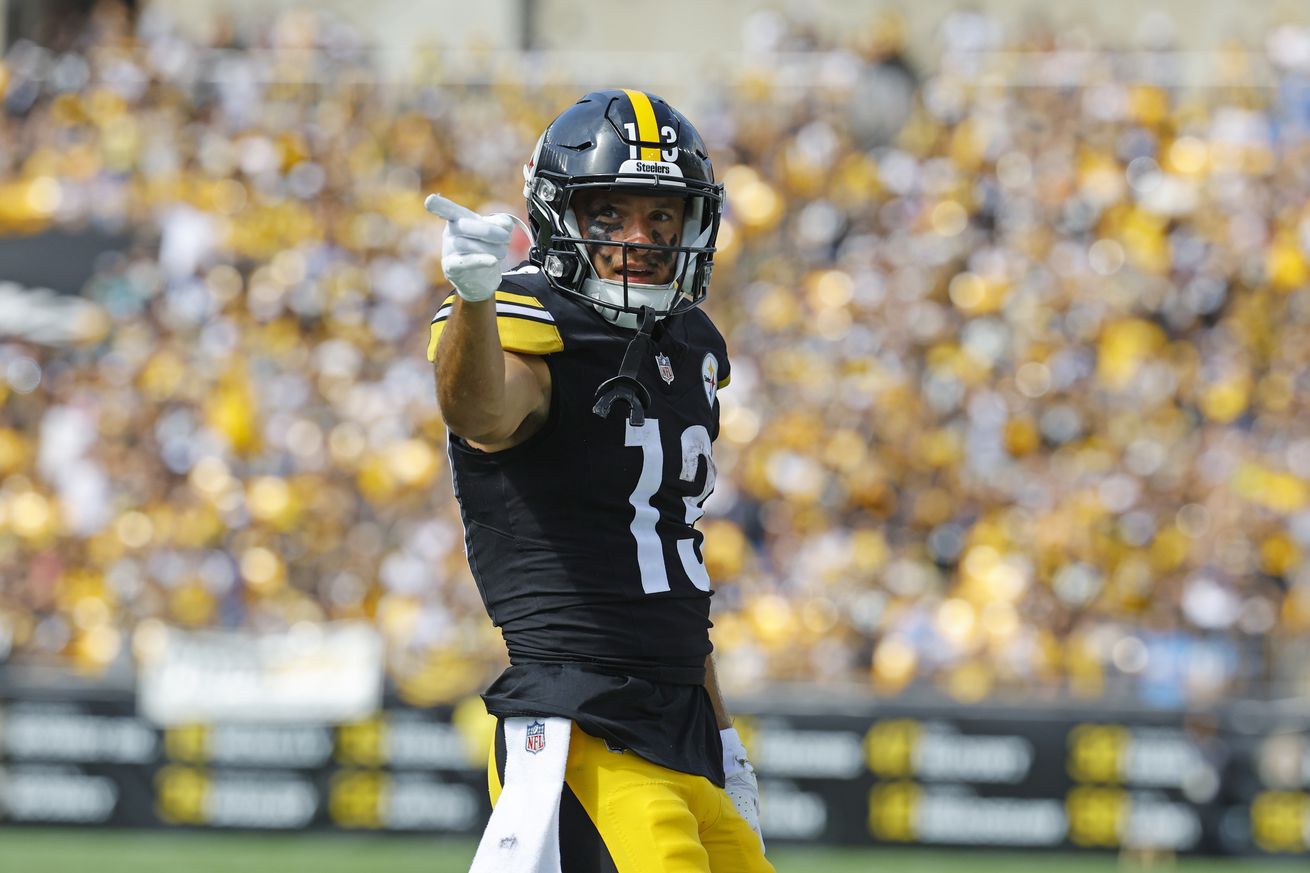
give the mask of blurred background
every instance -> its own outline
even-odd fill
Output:
[[[523,211],[520,169],[546,122],[588,89],[635,86],[667,97],[700,127],[728,196],[708,309],[727,337],[735,378],[723,393],[717,488],[704,521],[719,670],[761,773],[766,833],[785,859],[880,859],[787,846],[961,845],[1117,850],[1146,867],[1180,854],[1303,855],[1310,840],[1310,12],[1300,3],[771,2],[667,2],[640,11],[564,0],[293,5],[281,0],[7,0],[0,16],[0,823],[464,834],[441,853],[466,865],[485,815],[486,716],[476,694],[506,663],[466,565],[426,349],[429,321],[444,294],[439,225],[421,208],[434,190],[482,211]],[[51,864],[49,830],[0,830],[0,842]]]

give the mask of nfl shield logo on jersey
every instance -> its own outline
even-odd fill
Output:
[[[674,380],[674,374],[672,368],[670,359],[665,355],[661,353],[657,353],[655,358],[660,376],[668,385]]]
[[[539,721],[535,721],[527,726],[525,746],[528,752],[535,754],[543,750],[545,745],[545,726],[543,722]]]

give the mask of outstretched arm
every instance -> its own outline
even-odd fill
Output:
[[[437,399],[448,428],[474,446],[491,452],[520,443],[543,424],[550,408],[550,370],[539,357],[502,351],[498,332],[495,295],[500,283],[500,265],[506,254],[513,225],[510,215],[481,216],[439,195],[430,195],[425,202],[426,209],[448,221],[443,238],[442,267],[457,292],[433,359],[436,370]]]
[[[488,451],[496,451],[522,442],[543,424],[549,412],[551,383],[549,369],[540,357],[502,351],[497,330],[494,300],[471,302],[457,297],[437,347],[435,361],[438,404],[448,428],[476,447]]]

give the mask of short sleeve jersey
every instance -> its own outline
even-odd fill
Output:
[[[544,356],[553,382],[547,423],[527,441],[507,450],[485,454],[452,435],[449,446],[455,492],[463,519],[470,567],[490,617],[503,633],[513,667],[487,692],[488,707],[498,714],[555,714],[573,717],[583,728],[676,769],[722,778],[718,762],[699,762],[701,736],[687,743],[686,731],[716,733],[702,684],[705,659],[712,650],[708,635],[710,586],[701,551],[703,535],[694,527],[716,480],[711,448],[719,427],[718,391],[731,376],[723,337],[699,308],[662,321],[655,332],[655,351],[640,363],[638,378],[651,394],[644,425],[632,426],[622,402],[605,419],[593,412],[597,386],[616,375],[633,332],[610,324],[596,309],[553,291],[535,267],[523,265],[505,275],[496,297],[498,330],[505,349]],[[678,712],[648,714],[669,725],[635,724],[662,694]],[[454,301],[450,298],[433,319],[430,358]],[[615,682],[623,682],[627,692],[615,699]],[[671,746],[667,754],[647,748],[653,744]],[[681,730],[682,739],[661,735]]]

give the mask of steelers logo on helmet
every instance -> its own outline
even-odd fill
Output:
[[[557,291],[586,301],[615,325],[636,329],[644,307],[662,318],[700,305],[708,290],[723,202],[723,185],[715,182],[710,159],[699,133],[682,114],[658,97],[641,91],[615,89],[589,93],[548,125],[524,168],[524,187],[534,244],[529,256]],[[599,194],[626,202],[647,202],[670,205],[669,216],[681,215],[681,223],[668,235],[642,242],[583,231],[576,212],[580,205],[595,201]]]

